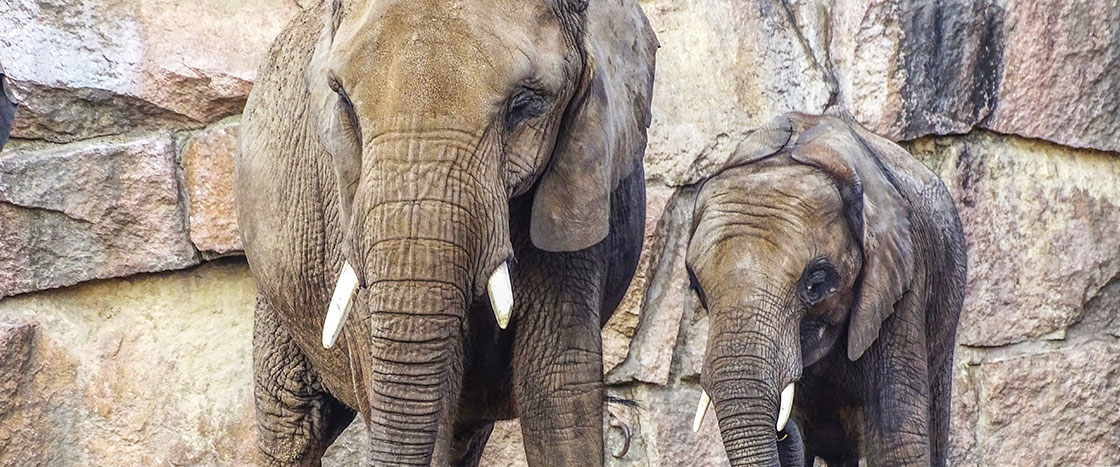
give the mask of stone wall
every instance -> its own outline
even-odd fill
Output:
[[[725,465],[714,416],[696,436],[689,431],[708,320],[688,290],[682,264],[683,232],[695,183],[721,163],[749,129],[787,110],[820,111],[831,102],[846,106],[866,125],[906,146],[944,179],[958,205],[968,239],[970,276],[958,340],[952,425],[954,464],[1113,465],[1120,459],[1120,193],[1120,0],[817,0],[810,1],[642,0],[661,43],[646,169],[649,184],[646,250],[629,296],[603,333],[610,392],[637,400],[641,408],[611,407],[634,431],[633,446],[617,465]],[[0,3],[0,61],[21,104],[10,144],[0,154],[0,465],[249,464],[253,443],[249,342],[254,285],[242,257],[231,205],[230,175],[241,110],[269,41],[299,9],[314,7],[314,0],[10,0]],[[516,421],[499,425],[487,449],[486,465],[524,465]],[[329,453],[327,465],[359,465],[364,453],[358,422]],[[618,432],[609,433],[608,445],[618,447]]]

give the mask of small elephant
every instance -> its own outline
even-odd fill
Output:
[[[956,328],[963,298],[966,270],[966,253],[962,227],[953,203],[941,180],[899,146],[864,129],[850,117],[836,112],[822,117],[791,113],[748,135],[722,170],[704,182],[697,195],[686,262],[692,284],[711,319],[701,384],[704,390],[694,423],[698,426],[712,401],[731,465],[774,465],[780,458],[776,443],[791,416],[802,434],[807,464],[820,456],[830,465],[856,465],[862,456],[871,465],[943,465],[947,463],[952,361]]]
[[[620,302],[636,268],[644,234],[645,190],[642,162],[650,116],[656,38],[636,0],[460,1],[453,0],[393,1],[327,0],[322,7],[301,13],[276,39],[246,105],[235,169],[238,220],[246,255],[259,289],[254,322],[254,377],[261,461],[270,465],[318,465],[324,451],[358,413],[366,421],[373,465],[476,465],[496,420],[520,417],[527,457],[532,465],[598,465],[604,460],[601,328]]]

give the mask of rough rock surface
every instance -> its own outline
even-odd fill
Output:
[[[250,359],[251,312],[255,301],[255,287],[243,260],[222,260],[183,272],[153,274],[94,282],[65,289],[5,298],[0,303],[0,324],[36,326],[23,372],[14,380],[18,388],[0,413],[0,465],[108,465],[137,466],[160,465],[251,465],[255,446]],[[12,348],[6,332],[0,332],[4,355]],[[0,386],[8,392],[8,378]]]
[[[0,297],[26,292],[69,285],[92,279],[123,276],[135,273],[178,269],[198,263],[197,253],[189,242],[184,201],[178,188],[173,140],[169,134],[156,134],[129,141],[109,139],[40,148],[8,146],[0,157],[0,248]]]
[[[242,250],[236,218],[233,184],[233,167],[240,127],[238,122],[227,122],[201,131],[188,139],[182,150],[181,161],[184,171],[185,187],[189,200],[190,238],[194,245],[205,254],[225,255]]]
[[[12,137],[65,142],[137,129],[196,127],[240,112],[255,77],[257,67],[272,39],[300,7],[293,1],[272,0],[248,2],[189,0],[145,0],[134,2],[66,0],[10,0],[0,4],[0,61],[11,78],[16,97],[23,101]]]
[[[34,335],[35,326],[30,324],[20,325],[15,325],[0,323],[0,418],[8,413],[14,404],[14,399],[17,394],[30,357],[31,349],[31,340]]]
[[[1010,344],[1059,332],[1080,319],[1086,304],[1108,283],[1120,275],[1120,158],[1114,154],[1075,150],[1049,143],[981,133],[964,138],[933,138],[910,144],[912,152],[938,172],[954,197],[965,228],[969,254],[968,288],[957,341],[965,345],[984,346]]]

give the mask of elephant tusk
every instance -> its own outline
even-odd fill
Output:
[[[503,262],[496,269],[489,278],[487,288],[491,306],[494,312],[498,325],[502,329],[506,329],[511,316],[513,304],[513,294],[510,276],[507,262]]]
[[[780,397],[780,410],[778,416],[776,427],[779,432],[783,431],[789,419],[791,413],[794,396],[794,383],[790,383],[782,390]]]
[[[323,327],[322,344],[325,349],[330,349],[335,343],[349,312],[349,306],[353,296],[358,287],[358,279],[354,270],[348,261],[344,264],[329,306]]]
[[[693,424],[693,433],[698,432],[705,417],[711,400],[708,394],[702,390],[700,397]]]

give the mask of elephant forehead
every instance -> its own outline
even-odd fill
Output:
[[[797,220],[816,218],[841,209],[842,203],[839,193],[829,177],[815,168],[799,164],[760,164],[756,166],[747,166],[730,169],[714,177],[705,184],[697,200],[698,212],[702,219],[708,215],[718,217],[731,216],[735,219],[747,216],[763,221],[770,216],[798,226]],[[778,229],[782,226],[776,223],[772,228]]]
[[[708,259],[751,256],[787,258],[794,262],[803,261],[803,256],[810,255],[823,230],[841,216],[842,204],[839,194],[827,176],[811,167],[799,165],[798,166],[747,167],[728,170],[707,182],[697,201],[695,229],[690,244],[690,259],[697,261]]]
[[[469,6],[454,0],[422,0],[374,2],[364,4],[346,13],[336,34],[332,51],[334,67],[354,80],[369,77],[376,80],[388,78],[415,77],[410,86],[438,85],[445,82],[454,85],[458,93],[466,92],[461,87],[473,79],[490,88],[505,77],[526,75],[538,67],[558,67],[563,61],[560,20],[539,1],[520,9],[506,3],[500,9],[497,2],[473,2]]]

